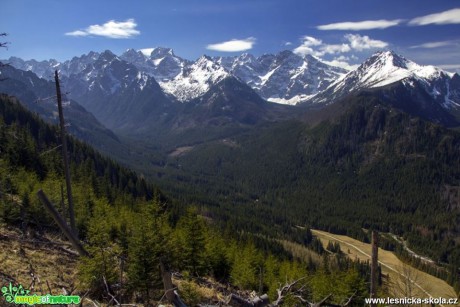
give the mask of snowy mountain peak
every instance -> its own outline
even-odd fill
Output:
[[[215,62],[224,67],[231,74],[244,82],[251,87],[262,97],[267,100],[278,103],[287,104],[295,104],[307,99],[312,95],[324,89],[333,81],[346,72],[345,70],[322,63],[315,59],[307,57],[302,57],[289,50],[285,50],[277,54],[265,54],[257,58],[250,54],[245,53],[235,57],[220,57],[215,59]]]
[[[247,53],[242,53],[238,58],[238,62],[249,63],[250,63],[256,60],[255,56],[251,54]]]
[[[287,50],[274,55],[268,54],[257,57],[248,53],[244,53],[239,56],[214,58],[204,55],[193,62],[177,57],[171,48],[157,47],[152,50],[150,55],[146,57],[145,52],[128,49],[118,57],[109,50],[100,53],[92,52],[57,65],[62,72],[62,76],[69,76],[83,72],[86,80],[90,80],[93,76],[98,75],[97,71],[106,67],[114,61],[132,63],[138,70],[155,78],[165,91],[182,101],[195,98],[206,90],[210,84],[214,84],[230,75],[234,76],[251,87],[264,99],[280,103],[295,104],[326,88],[331,82],[345,72],[341,69],[327,65],[309,57],[302,57]],[[17,61],[18,68],[40,72],[40,76],[46,75],[53,76],[49,73],[54,67],[48,62],[43,64],[43,69],[36,63],[27,60],[29,68]],[[178,97],[175,93],[181,93]]]
[[[289,50],[282,51],[276,54],[267,54],[257,57],[249,53],[228,57],[212,57],[204,55],[193,62],[177,57],[171,48],[156,47],[148,57],[141,51],[129,49],[118,57],[108,49],[102,53],[92,52],[62,63],[53,60],[37,62],[33,60],[27,61],[12,57],[9,62],[15,67],[25,70],[31,70],[41,77],[52,79],[55,69],[60,69],[62,77],[79,81],[78,90],[82,90],[85,86],[94,88],[99,84],[95,78],[103,78],[102,87],[106,93],[114,93],[119,89],[124,89],[130,84],[136,84],[137,88],[143,89],[152,76],[158,82],[164,92],[183,102],[202,96],[214,85],[228,77],[233,76],[245,83],[264,99],[272,102],[284,104],[313,103],[330,103],[341,97],[360,90],[383,87],[400,81],[409,89],[424,89],[427,95],[446,107],[460,106],[460,75],[446,72],[433,66],[420,65],[392,51],[381,51],[374,54],[355,70],[350,72],[330,65],[310,55],[301,56]]]
[[[392,51],[383,51],[374,54],[355,70],[349,73],[345,78],[354,80],[354,89],[363,87],[372,88],[380,87],[409,78],[415,78],[421,80],[433,80],[445,76],[449,76],[449,74],[433,66],[426,66],[420,65],[401,56]]]
[[[146,55],[144,51],[135,51],[129,50],[122,55],[121,59],[136,66],[140,70],[155,78],[158,82],[165,82],[173,79],[178,75],[182,73],[183,69],[188,63],[188,61],[176,56],[171,48],[156,47],[151,51],[150,55]]]
[[[184,102],[201,96],[207,92],[212,85],[219,82],[230,75],[224,68],[208,56],[203,55],[194,63],[183,68],[182,73],[177,75],[173,80],[164,80],[160,81],[160,84],[165,91],[178,99],[179,101]]]
[[[427,65],[420,65],[392,51],[381,51],[373,55],[365,61],[356,70],[352,71],[338,79],[325,90],[312,97],[308,102],[312,104],[330,104],[360,91],[369,89],[381,93],[381,97],[397,107],[432,121],[444,123],[450,125],[455,122],[448,113],[452,109],[460,109],[460,82],[454,74],[450,74],[436,67]]]
[[[126,61],[131,63],[139,61],[144,61],[146,60],[146,56],[140,51],[135,51],[137,50],[130,48],[132,49],[128,49],[119,57],[122,59]]]
[[[393,51],[381,51],[374,54],[363,63],[363,64],[357,69],[361,71],[368,70],[384,70],[385,73],[390,73],[399,69],[412,71],[416,70],[420,70],[421,66],[412,61],[409,60],[402,56],[397,54]]]
[[[211,57],[206,55],[204,55],[200,56],[197,60],[196,63],[199,63],[199,65],[203,65],[205,63],[214,63],[214,61]]]
[[[17,57],[10,57],[8,61],[6,61],[8,64],[18,69],[26,71],[32,71],[41,78],[50,79],[54,78],[54,70],[59,69],[60,63],[56,60],[52,59],[45,61],[39,62],[33,59],[28,61],[25,61]]]
[[[296,54],[290,50],[284,50],[277,54],[276,57],[278,61],[284,61],[290,59],[297,59],[295,60],[301,59],[301,56],[300,56]]]
[[[387,51],[382,51],[378,52],[373,55],[362,64],[364,67],[372,65],[389,68],[392,67],[410,71],[425,77],[437,72],[440,74],[441,70],[433,66],[429,65],[420,65],[391,50]]]
[[[267,73],[261,79],[261,92],[263,97],[270,101],[285,104],[296,104],[307,100],[313,95],[325,89],[326,87],[340,76],[346,72],[343,69],[337,68],[307,57],[302,57],[288,50],[280,53],[274,56],[266,55],[261,57],[261,62],[264,67],[269,64]]]
[[[141,54],[143,53],[140,51],[138,51],[132,48],[128,48],[123,54],[128,55],[136,55],[140,53]]]
[[[105,50],[105,51],[101,53],[97,60],[98,61],[107,62],[111,62],[116,59],[118,59],[118,57],[113,53],[109,50]]]
[[[169,48],[159,47],[157,47],[153,49],[150,55],[150,58],[153,59],[161,58],[167,56],[175,56],[173,49]]]
[[[100,53],[92,51],[87,54],[84,54],[78,57],[76,56],[71,59],[71,60],[63,62],[63,66],[81,66],[81,64],[86,64],[95,62],[99,57],[100,55]]]
[[[365,61],[376,61],[387,62],[389,61],[393,63],[393,65],[403,68],[406,68],[406,63],[410,61],[405,58],[401,55],[399,55],[395,52],[392,50],[387,50],[385,51],[380,51],[375,53],[367,60]]]

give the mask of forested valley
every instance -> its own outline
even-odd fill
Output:
[[[426,271],[439,276],[458,288],[460,253],[458,242],[459,222],[458,194],[460,167],[459,155],[460,139],[458,132],[411,116],[384,103],[371,93],[363,92],[317,114],[337,114],[321,120],[292,120],[266,124],[231,137],[195,145],[185,154],[165,159],[167,167],[153,167],[153,177],[163,189],[182,196],[189,201],[206,205],[209,215],[250,232],[297,238],[290,231],[297,226],[305,226],[347,235],[365,242],[370,242],[370,230],[374,229],[387,234],[384,245],[405,259],[422,266],[417,259],[412,259],[391,236],[395,235],[404,239],[413,250],[434,260],[442,269],[425,267]]]
[[[350,300],[359,305],[368,294],[369,267],[367,263],[347,260],[337,246],[327,252],[309,230],[292,227],[289,232],[311,250],[309,259],[298,259],[280,243],[279,238],[246,229],[240,229],[229,220],[225,223],[216,221],[205,207],[190,203],[183,203],[165,195],[141,177],[99,154],[83,143],[69,136],[68,140],[77,228],[81,240],[90,256],[79,258],[75,292],[96,301],[108,303],[114,296],[121,302],[134,302],[149,305],[160,301],[164,293],[159,266],[164,265],[181,276],[179,292],[184,302],[191,305],[212,300],[203,296],[198,289],[198,281],[206,278],[230,287],[227,293],[254,290],[260,294],[267,293],[272,301],[279,299],[277,289],[290,285],[289,290],[279,302],[288,305],[297,304],[304,300],[315,302],[327,298],[330,303],[342,304]],[[63,194],[63,168],[57,128],[45,123],[36,116],[25,110],[15,98],[2,95],[0,101],[0,174],[1,228],[18,229],[26,239],[39,238],[45,232],[60,233],[58,228],[37,198],[36,192],[40,189],[46,192],[63,216],[68,216]],[[19,276],[15,282],[30,283],[26,276]],[[58,285],[51,284],[49,290],[57,289]]]
[[[271,301],[277,301],[280,289],[293,283],[289,293],[280,301],[288,305],[300,304],[302,300],[317,302],[327,297],[329,303],[343,304],[349,300],[358,306],[369,293],[370,263],[348,260],[339,246],[331,245],[326,248],[310,233],[309,226],[369,241],[369,234],[360,229],[372,229],[404,237],[412,248],[435,259],[443,269],[422,265],[387,235],[380,246],[396,251],[403,258],[457,286],[458,247],[456,243],[458,210],[455,199],[445,187],[457,185],[459,137],[456,133],[371,103],[362,97],[345,115],[310,128],[302,122],[288,121],[242,134],[229,145],[221,142],[208,143],[175,160],[184,166],[162,176],[166,190],[176,172],[192,166],[189,179],[176,178],[177,197],[172,193],[166,195],[144,178],[101,155],[85,144],[69,136],[69,152],[78,234],[91,256],[78,260],[78,291],[97,301],[108,302],[114,294],[120,301],[153,304],[161,300],[164,293],[159,264],[181,275],[179,292],[186,303],[192,305],[207,300],[199,290],[199,281],[207,278],[232,287],[233,291],[254,290],[259,294],[268,293]],[[59,232],[57,227],[38,200],[36,192],[42,188],[66,217],[60,143],[57,129],[25,110],[15,98],[3,95],[1,99],[0,164],[1,216],[3,227],[15,227],[30,237],[42,232]],[[286,248],[286,240],[308,247],[308,257],[295,257],[292,248]],[[184,193],[193,178],[201,177],[205,191],[196,188],[196,193]],[[213,173],[217,169],[222,175],[220,180],[208,185],[206,172]],[[259,157],[250,156],[255,147],[266,148]],[[286,164],[267,167],[268,160]],[[380,291],[383,296],[388,290],[382,282]],[[240,178],[237,185],[229,181],[233,178]],[[118,285],[110,293],[107,285]]]

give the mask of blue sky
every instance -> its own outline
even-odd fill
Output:
[[[192,60],[204,54],[213,55],[236,55],[247,52],[257,55],[277,52],[288,49],[300,54],[312,54],[339,66],[354,67],[377,50],[391,49],[421,64],[432,64],[451,71],[460,71],[460,2],[452,0],[242,0],[90,0],[1,0],[0,32],[8,33],[6,40],[10,42],[8,50],[0,50],[0,59],[15,56],[27,59],[43,60],[53,58],[61,61],[93,51],[111,50],[118,55],[130,47],[139,50],[161,46],[173,48],[177,55]]]

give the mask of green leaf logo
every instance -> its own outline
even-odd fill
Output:
[[[15,286],[14,287],[10,281],[9,286],[5,286],[1,288],[1,291],[3,295],[8,303],[13,303],[16,296],[19,295],[25,295],[29,293],[31,291],[29,290],[24,289],[22,285]]]

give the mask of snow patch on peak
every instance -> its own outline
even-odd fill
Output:
[[[316,59],[310,56],[302,57],[288,50],[276,54],[265,54],[257,58],[250,54],[244,53],[237,57],[218,58],[217,61],[220,65],[224,66],[226,70],[251,87],[263,98],[273,102],[287,104],[293,104],[303,101],[312,95],[324,89],[332,82],[341,75],[347,73],[343,69],[331,66]]]
[[[315,94],[311,95],[307,95],[299,94],[301,95],[297,95],[289,99],[282,98],[276,97],[271,97],[267,99],[267,101],[280,104],[291,105],[296,105],[304,101],[306,101],[315,96]]]
[[[204,95],[212,85],[217,83],[230,75],[224,68],[207,56],[201,56],[196,62],[189,66],[184,68],[183,72],[179,74],[173,79],[160,81],[160,86],[168,93],[176,97],[179,101],[184,102]]]
[[[424,80],[432,80],[440,77],[442,74],[447,75],[439,69],[433,66],[426,66],[420,65],[401,56],[396,54],[394,51],[385,51],[374,54],[355,70],[347,74],[347,79],[354,79],[354,84],[353,89],[364,88],[375,88],[384,86],[409,78],[414,78]],[[337,80],[335,83],[341,82],[341,80]]]
[[[148,75],[139,71],[137,74],[136,78],[139,85],[139,89],[142,91],[147,84],[148,78],[149,78]]]
[[[156,66],[160,65],[162,61],[164,58],[163,56],[163,58],[159,58],[152,60],[152,63]]]
[[[418,96],[419,101],[423,97],[431,97],[432,102],[438,102],[444,109],[455,108],[460,104],[460,92],[456,84],[455,77],[436,67],[428,65],[420,65],[401,56],[392,51],[383,51],[375,54],[366,60],[356,69],[339,78],[329,86],[326,90],[311,98],[309,102],[314,104],[318,103],[323,104],[328,104],[338,100],[353,92],[365,89],[375,88],[379,88],[397,83],[402,83],[410,95],[419,95],[421,91],[425,94]],[[428,106],[423,104],[422,109]]]

